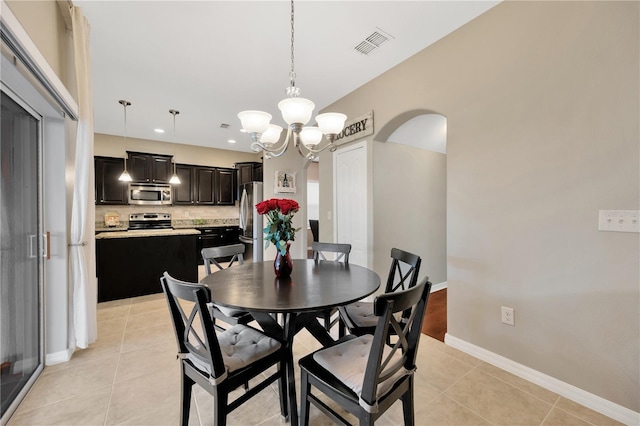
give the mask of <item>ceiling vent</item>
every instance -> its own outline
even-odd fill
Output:
[[[394,37],[380,29],[381,28],[376,27],[375,31],[358,44],[354,49],[361,54],[368,55],[377,49],[386,42],[394,38]]]
[[[221,128],[225,129],[230,127],[231,126],[227,123],[221,123],[220,128]]]

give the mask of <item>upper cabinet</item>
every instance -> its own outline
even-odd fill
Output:
[[[231,206],[235,205],[238,178],[236,169],[183,164],[176,164],[176,171],[181,183],[176,185],[172,185],[172,201],[174,205],[227,205]],[[128,204],[128,183],[117,180],[124,170],[124,158],[118,158],[95,156],[95,184],[96,204]],[[135,152],[128,152],[127,170],[132,177],[133,183],[168,183],[173,173],[173,165],[171,161],[172,156]]]
[[[163,183],[168,183],[172,174],[172,165],[171,161],[172,157],[167,155],[153,154],[134,152],[128,152],[128,170],[134,182]]]
[[[124,158],[98,157],[95,157],[95,188],[96,204],[113,205],[128,204],[127,191],[128,186],[126,182],[119,181],[118,179],[124,170]]]
[[[235,205],[236,170],[232,169],[208,167],[182,164],[176,165],[176,172],[182,183],[173,186],[173,205]]]
[[[215,174],[215,183],[216,205],[235,205],[236,170],[232,169],[223,169],[217,168]]]
[[[194,192],[195,182],[195,167],[190,165],[178,164],[176,166],[176,173],[181,183],[177,185],[172,185],[173,197],[173,205],[191,205],[195,204],[195,196]]]
[[[262,163],[258,162],[239,162],[234,164],[237,170],[237,174],[238,186],[248,182],[257,181],[263,181],[263,167]]]

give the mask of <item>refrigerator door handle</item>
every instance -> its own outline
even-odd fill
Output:
[[[241,196],[240,205],[240,215],[239,220],[240,228],[244,231],[246,227],[246,211],[247,197],[246,188],[243,187]]]

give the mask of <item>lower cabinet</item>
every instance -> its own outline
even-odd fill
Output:
[[[202,265],[204,262],[200,251],[204,248],[225,246],[239,243],[240,228],[231,226],[221,227],[205,227],[199,228],[201,235],[197,236],[196,254],[198,259],[198,264]],[[231,258],[224,258],[223,261],[229,261]]]
[[[198,271],[196,253],[197,235],[172,235],[170,236],[160,236],[96,239],[96,269],[98,285],[98,302],[103,302],[163,292],[159,280],[165,271],[175,278],[186,281],[198,282]]]

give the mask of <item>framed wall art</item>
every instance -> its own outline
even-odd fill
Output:
[[[296,173],[292,172],[284,171],[276,171],[275,174],[274,193],[296,193]]]

